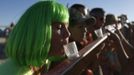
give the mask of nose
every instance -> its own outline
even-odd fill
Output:
[[[65,37],[65,39],[70,37],[71,33],[69,32],[68,27],[64,27],[64,28],[61,33],[62,33],[63,37],[64,39]]]

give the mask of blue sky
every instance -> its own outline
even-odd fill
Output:
[[[107,13],[112,13],[116,15],[117,16],[123,13],[123,14],[127,14],[128,15],[128,19],[129,21],[133,21],[134,19],[134,9],[133,11],[134,4],[134,0],[57,0],[58,2],[63,4],[66,5],[68,4],[70,6],[75,3],[79,3],[83,4],[90,9],[91,9],[95,7],[102,7],[106,12]],[[0,3],[0,26],[3,25],[8,25],[12,22],[15,22],[16,23],[21,16],[26,10],[28,8],[33,4],[39,1],[40,0],[1,0]]]

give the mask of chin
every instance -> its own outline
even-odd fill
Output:
[[[50,55],[55,56],[53,55],[58,56],[59,56],[64,54],[64,50],[63,46],[61,47],[62,46],[58,47],[60,46],[56,47],[52,47],[50,51]]]

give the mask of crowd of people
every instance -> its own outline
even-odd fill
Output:
[[[0,37],[8,37],[10,32],[11,32],[14,26],[14,23],[11,23],[9,27],[5,27],[2,31],[2,28],[0,28]]]
[[[15,27],[12,23],[10,27],[4,30],[4,34],[3,36],[3,31],[0,31],[0,37],[1,37],[5,36],[7,39],[6,44],[4,48],[5,56],[6,54],[7,59],[4,63],[0,64],[0,75],[52,75],[56,75],[55,72],[57,70],[63,69],[57,65],[62,65],[63,68],[64,64],[62,63],[68,63],[68,61],[63,61],[67,58],[64,51],[64,45],[65,45],[71,42],[75,41],[79,51],[99,38],[103,38],[104,35],[108,35],[108,38],[96,48],[100,51],[98,53],[93,55],[93,58],[89,64],[86,68],[87,69],[82,70],[80,75],[125,75],[125,73],[129,75],[129,73],[124,72],[124,66],[129,60],[133,60],[134,58],[133,54],[134,52],[134,27],[133,22],[128,23],[127,20],[127,15],[122,14],[118,17],[111,13],[106,14],[106,12],[103,8],[99,7],[93,8],[91,10],[83,4],[74,4],[70,7],[68,8],[63,5],[58,3],[55,1],[39,1],[33,5],[22,15],[20,19],[15,25]],[[100,68],[102,69],[100,73]],[[11,32],[10,34],[9,36],[9,32]],[[55,69],[56,67],[56,70],[52,70]]]
[[[2,29],[0,29],[0,39],[1,37],[0,42],[0,59],[2,59],[6,57],[4,53],[5,43],[5,42],[8,37],[14,26],[14,23],[11,23],[9,27],[5,27],[2,31]]]

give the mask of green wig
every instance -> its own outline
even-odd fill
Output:
[[[33,5],[23,14],[18,22],[11,33],[8,39],[6,47],[6,52],[7,56],[14,60],[18,63],[23,66],[42,66],[47,59],[49,58],[48,55],[50,48],[51,44],[52,32],[52,22],[66,22],[68,23],[69,16],[68,11],[68,9],[62,5],[54,1],[41,1]]]

